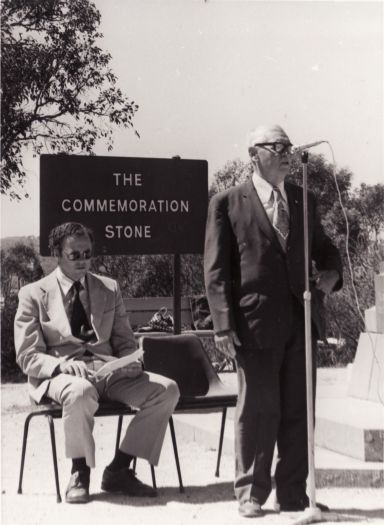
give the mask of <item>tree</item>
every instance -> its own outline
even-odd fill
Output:
[[[353,361],[360,333],[365,330],[364,321],[364,313],[367,308],[372,307],[375,303],[374,277],[379,271],[379,263],[384,260],[384,244],[370,242],[367,247],[366,243],[354,252],[350,269],[347,257],[343,256],[344,273],[343,277],[344,281],[343,288],[338,292],[328,297],[326,305],[326,316],[329,335],[346,340],[343,357],[341,356],[343,364]]]
[[[361,222],[364,229],[370,237],[375,243],[378,243],[380,234],[384,229],[384,184],[377,184],[373,186],[369,186],[363,183],[359,188],[354,191],[352,198],[352,203],[354,207],[359,213]]]
[[[98,47],[97,42],[102,35],[98,32],[100,13],[89,0],[3,0],[2,5],[2,168],[1,192],[7,194],[12,198],[20,198],[19,191],[26,177],[22,162],[23,147],[30,146],[37,155],[43,151],[68,153],[81,151],[91,153],[98,139],[106,140],[109,151],[113,144],[113,125],[133,128],[133,117],[139,106],[127,98],[116,85],[117,78],[109,67],[111,56]],[[19,188],[14,189],[15,182]]]
[[[1,263],[2,267],[1,286],[2,297],[1,314],[1,367],[2,377],[9,378],[22,377],[21,372],[16,363],[14,343],[13,323],[17,307],[17,292],[21,286],[27,283],[35,281],[43,276],[43,271],[37,254],[32,246],[21,243],[18,243],[10,248],[1,250]]]
[[[2,271],[1,288],[3,296],[5,300],[23,285],[37,280],[43,276],[43,271],[38,256],[33,247],[22,243],[17,243],[6,251],[1,249],[1,263]]]
[[[218,170],[214,175],[214,179],[210,189],[210,196],[217,192],[222,191],[245,181],[252,175],[253,168],[251,162],[245,163],[239,159],[235,159],[227,162],[222,169]]]
[[[104,274],[118,280],[124,297],[157,297],[173,295],[173,259],[171,255],[136,255],[134,256],[97,256],[93,261],[93,271]],[[199,295],[204,294],[203,264],[201,255],[187,254],[181,256],[181,280],[182,294],[186,296]]]
[[[327,162],[322,155],[311,154],[308,159],[308,189],[315,194],[318,204],[318,209],[324,228],[334,242],[341,250],[345,252],[345,244],[348,236],[348,247],[352,253],[362,246],[365,236],[360,214],[351,198],[352,190],[351,191],[352,173],[345,168],[337,169]],[[299,158],[294,157],[288,179],[289,181],[302,186],[302,166]],[[348,229],[347,227],[346,216],[348,221]]]
[[[319,206],[320,215],[323,216],[333,209],[335,203],[338,199],[338,193],[335,178],[339,187],[342,200],[345,201],[349,199],[349,194],[351,190],[351,185],[352,173],[346,169],[338,169],[326,161],[323,155],[311,154],[308,160],[308,187],[316,196]],[[289,176],[287,180],[296,184],[302,187],[302,165],[299,156],[294,156],[291,163],[291,167]]]

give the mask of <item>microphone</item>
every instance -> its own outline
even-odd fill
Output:
[[[290,148],[291,150],[291,154],[295,154],[307,149],[314,147],[323,143],[325,143],[328,141],[322,140],[320,141],[318,141],[302,145],[294,145]]]

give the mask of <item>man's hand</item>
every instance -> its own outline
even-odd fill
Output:
[[[216,348],[225,355],[233,359],[236,355],[235,345],[240,346],[240,342],[235,331],[229,330],[230,331],[221,332],[215,335],[214,337]]]
[[[69,361],[64,361],[60,363],[59,368],[60,373],[67,374],[88,379],[95,375],[94,371],[88,369],[86,363],[80,360],[67,360]]]
[[[323,270],[318,273],[313,279],[315,283],[316,288],[320,290],[327,295],[331,293],[340,277],[338,272],[335,270]]]
[[[143,373],[143,369],[142,362],[140,361],[135,361],[124,367],[118,369],[115,373],[124,375],[125,377],[134,378],[138,377],[139,376]]]

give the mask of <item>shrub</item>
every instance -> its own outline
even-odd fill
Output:
[[[7,299],[1,311],[1,370],[2,380],[21,380],[26,378],[22,373],[16,362],[15,354],[14,339],[13,324],[18,302],[17,294],[10,294]]]

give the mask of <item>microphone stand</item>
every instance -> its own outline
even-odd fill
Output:
[[[308,215],[308,192],[307,175],[308,151],[303,151],[301,156],[302,164],[303,186],[303,218],[304,240],[305,280],[305,290],[303,295],[304,303],[305,329],[305,348],[306,370],[306,392],[307,414],[308,463],[308,478],[307,483],[308,487],[309,507],[303,512],[303,517],[295,522],[296,525],[300,525],[323,521],[321,510],[316,505],[315,469],[314,456],[314,411],[313,388],[312,343],[311,320],[311,296],[309,276],[309,266],[311,263],[309,252]]]
[[[307,483],[308,487],[309,507],[305,509],[300,518],[292,522],[291,525],[307,525],[322,521],[329,521],[331,522],[340,521],[341,518],[333,512],[322,513],[316,505],[315,466],[314,458],[315,454],[314,433],[314,407],[313,384],[312,338],[311,325],[311,296],[309,276],[309,272],[311,261],[309,250],[308,217],[308,192],[307,175],[308,153],[306,150],[301,153],[303,185],[303,219],[304,241],[305,281],[305,288],[303,296],[304,302],[305,330],[305,348],[306,370],[306,393],[307,415],[307,434],[308,456],[308,476]]]

